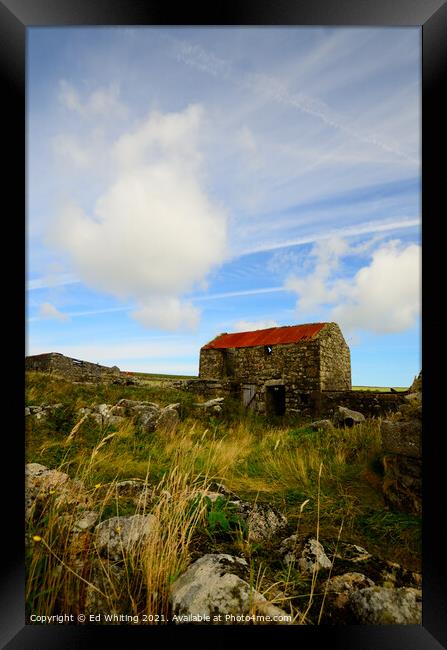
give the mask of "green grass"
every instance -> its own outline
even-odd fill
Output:
[[[143,583],[163,592],[165,582],[186,564],[190,547],[197,557],[207,552],[227,552],[248,557],[256,570],[264,566],[266,585],[281,579],[298,601],[310,592],[309,582],[293,574],[283,580],[284,567],[269,544],[250,547],[232,511],[222,503],[212,504],[201,501],[196,514],[190,512],[186,499],[185,477],[189,486],[217,479],[245,500],[270,502],[289,518],[289,535],[298,530],[300,535],[314,534],[318,528],[321,540],[330,546],[337,538],[342,525],[342,540],[363,546],[383,559],[398,562],[414,571],[420,568],[420,518],[390,512],[384,502],[381,491],[381,441],[378,421],[372,420],[353,428],[314,432],[307,425],[293,427],[270,423],[258,416],[244,411],[229,399],[221,419],[214,417],[197,419],[192,404],[196,397],[167,387],[72,384],[60,378],[29,372],[26,378],[26,404],[63,402],[64,408],[39,423],[27,417],[26,462],[36,462],[65,471],[72,477],[80,477],[96,499],[91,505],[104,519],[117,515],[130,515],[137,511],[131,499],[104,499],[94,487],[128,479],[147,479],[151,485],[170,484],[179,496],[178,504],[165,503],[160,514],[165,526],[161,539],[153,541],[153,552],[163,555],[166,576],[148,555],[135,574],[144,595]],[[78,419],[77,408],[101,403],[115,404],[121,397],[158,402],[162,405],[174,402],[181,403],[181,420],[175,434],[143,433],[131,420],[118,427],[102,427],[87,418],[71,440],[69,434]],[[55,573],[58,563],[43,546],[36,545],[28,550],[29,597],[33,607],[44,602],[48,611],[57,606],[44,590],[62,589]],[[47,540],[70,565],[64,536],[50,516],[31,531],[39,536],[44,530]],[[63,590],[66,605],[82,597],[82,589],[71,572],[63,568],[62,575],[68,582]],[[186,547],[179,550],[176,530],[186,525],[188,533]],[[137,605],[155,612],[157,602],[142,603]],[[167,607],[165,599],[160,607]]]
[[[157,373],[130,372],[129,375],[139,377],[143,379],[153,380],[162,379],[178,380],[187,379],[197,379],[197,376],[167,374]]]
[[[383,387],[363,386],[352,386],[352,390],[357,391],[361,391],[382,392],[391,392],[391,387]],[[408,390],[408,387],[392,387],[394,391],[400,392],[404,392]]]

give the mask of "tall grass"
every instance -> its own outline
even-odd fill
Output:
[[[143,547],[133,550],[119,567],[98,555],[91,532],[72,535],[76,513],[60,510],[53,495],[30,522],[27,531],[27,611],[50,615],[59,612],[81,612],[86,600],[97,598],[105,609],[116,612],[126,601],[129,612],[166,616],[169,609],[169,587],[188,565],[197,536],[206,525],[206,506],[204,494],[211,481],[219,481],[246,500],[269,500],[284,512],[300,537],[311,534],[322,540],[338,538],[342,521],[344,540],[378,548],[389,559],[401,560],[401,556],[417,561],[419,552],[417,521],[385,514],[383,500],[374,481],[374,464],[380,453],[380,421],[371,420],[351,429],[315,432],[306,427],[274,426],[238,412],[233,419],[197,418],[189,408],[192,396],[183,397],[181,421],[176,430],[144,434],[130,418],[118,426],[101,425],[76,414],[78,407],[101,403],[116,403],[120,397],[158,401],[163,404],[175,401],[172,390],[109,386],[73,385],[62,380],[32,373],[28,388],[27,403],[63,402],[67,421],[63,422],[60,415],[38,422],[29,420],[27,438],[27,459],[65,472],[82,481],[90,497],[89,508],[99,513],[99,521],[117,515],[154,513],[157,522]],[[244,554],[252,564],[254,580],[269,596],[276,591],[285,592],[272,600],[287,605],[301,578],[289,567],[286,571],[270,568],[271,552],[251,545],[243,535],[235,535],[231,552]],[[118,496],[117,483],[125,479],[139,479],[151,486],[154,498],[137,504]],[[303,585],[300,595],[309,599],[297,621],[308,622],[315,594],[315,579]]]

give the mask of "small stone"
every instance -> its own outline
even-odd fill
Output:
[[[173,432],[177,427],[180,421],[178,411],[174,408],[168,406],[162,410],[156,422],[155,427],[157,431]]]
[[[269,504],[253,503],[241,501],[229,501],[236,506],[236,513],[246,525],[248,532],[248,540],[257,543],[269,540],[280,533],[287,525],[287,519],[281,512]]]
[[[337,425],[345,427],[351,427],[355,425],[365,421],[365,418],[363,414],[357,411],[352,410],[342,406],[338,406],[337,410],[335,414],[334,419]]]
[[[172,608],[175,623],[188,623],[209,624],[215,622],[212,617],[220,615],[219,624],[229,625],[242,624],[249,622],[246,618],[250,616],[254,610],[266,616],[271,616],[270,624],[290,623],[290,619],[284,611],[267,601],[265,597],[250,587],[249,583],[244,578],[249,578],[249,568],[245,559],[225,554],[207,554],[196,561],[171,585],[171,594]],[[277,616],[277,620],[272,619]]]
[[[412,588],[397,588],[375,587],[368,587],[352,593],[350,597],[350,603],[351,609],[357,619],[358,623],[374,625],[395,624],[401,625],[406,624],[420,625],[422,621],[422,591]]]
[[[350,607],[350,597],[353,591],[368,587],[374,586],[374,582],[363,574],[355,572],[349,572],[345,574],[331,578],[325,587],[326,594],[324,611],[326,619],[335,620],[343,620],[344,617],[349,615]]]
[[[73,526],[73,531],[82,531],[91,530],[94,526],[99,517],[99,513],[92,511],[84,511],[79,515],[81,515],[75,522]]]
[[[103,555],[114,561],[122,560],[125,555],[135,550],[145,542],[157,524],[157,518],[153,515],[135,515],[127,517],[118,516],[105,520],[98,525],[95,530],[95,541],[98,551]]]
[[[323,570],[327,570],[331,568],[332,564],[327,556],[321,543],[312,537],[305,544],[300,557],[297,563],[298,569],[303,573],[308,574],[312,574],[316,571]]]
[[[328,419],[325,419],[316,421],[310,423],[309,427],[311,428],[315,431],[321,430],[326,431],[334,429],[333,423],[329,420]]]

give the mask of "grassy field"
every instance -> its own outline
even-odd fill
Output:
[[[279,508],[289,519],[288,534],[318,534],[325,548],[333,551],[336,540],[358,544],[385,560],[394,561],[414,571],[420,570],[420,520],[413,516],[393,513],[385,506],[381,491],[382,472],[379,421],[372,420],[351,429],[339,429],[332,432],[312,431],[304,422],[288,426],[280,422],[271,422],[241,410],[240,405],[229,400],[221,416],[198,417],[193,405],[198,397],[158,385],[132,386],[73,384],[60,378],[29,372],[26,379],[26,405],[63,403],[63,407],[44,420],[32,423],[27,417],[26,446],[27,462],[35,462],[67,472],[70,477],[81,479],[91,497],[91,509],[100,513],[100,519],[140,512],[132,501],[114,497],[114,484],[125,479],[146,479],[159,496],[155,506],[161,525],[160,532],[128,569],[127,594],[135,611],[165,611],[168,606],[168,586],[190,561],[208,552],[243,553],[266,591],[278,585],[290,595],[291,607],[298,606],[309,597],[310,584],[296,573],[286,571],[269,544],[250,544],[228,509],[219,515],[201,498],[191,511],[191,486],[205,488],[212,481],[220,482],[246,500],[267,502]],[[32,525],[28,533],[40,540],[27,546],[27,611],[54,612],[57,608],[75,610],[90,579],[76,570],[76,562],[67,546],[66,522],[49,501],[48,508]],[[130,419],[118,427],[100,425],[88,419],[71,435],[80,418],[78,408],[103,403],[113,404],[123,397],[157,402],[161,405],[180,402],[180,424],[175,432],[144,434]],[[92,561],[93,550],[87,543],[83,558]],[[108,589],[109,599],[117,597],[113,589]],[[176,498],[167,500],[163,496],[166,492]]]
[[[360,391],[385,392],[392,392],[390,387],[383,387],[361,386],[353,386],[351,390]],[[404,392],[408,390],[408,388],[406,387],[392,387],[393,390],[399,392]]]

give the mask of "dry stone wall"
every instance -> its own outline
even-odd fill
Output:
[[[320,390],[351,390],[351,374],[350,351],[339,328],[334,322],[322,329],[319,336],[320,350]]]
[[[29,356],[25,358],[25,370],[53,373],[64,377],[73,381],[92,381],[92,382],[108,380],[112,381],[120,376],[120,370],[117,366],[109,367],[67,357],[59,353],[49,353],[45,354]]]
[[[311,397],[311,410],[314,415],[323,418],[331,418],[336,411],[338,406],[344,406],[352,410],[361,412],[366,417],[383,417],[399,410],[402,405],[406,403],[406,392],[398,393],[390,393],[367,391],[348,391],[334,391],[314,392]]]

